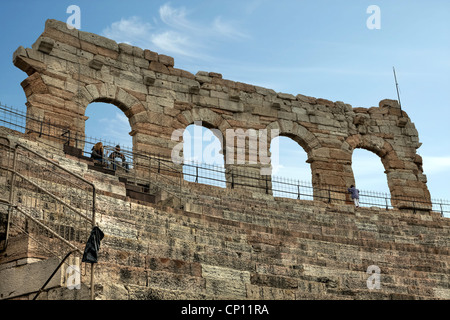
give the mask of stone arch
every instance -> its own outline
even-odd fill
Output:
[[[412,206],[416,209],[410,199],[419,199],[419,206],[428,207],[427,201],[430,197],[429,192],[425,184],[421,179],[422,173],[418,165],[414,163],[414,166],[408,159],[400,157],[398,153],[390,143],[384,139],[380,137],[372,135],[364,135],[356,134],[347,138],[345,142],[345,146],[351,153],[356,148],[361,148],[371,151],[379,156],[384,167],[391,196],[391,203],[394,207],[401,208],[409,208]]]
[[[226,142],[225,138],[226,136],[226,130],[231,128],[231,127],[227,120],[222,117],[219,113],[215,112],[208,108],[195,106],[187,110],[182,112],[179,117],[179,123],[182,123],[184,126],[176,129],[181,129],[183,130],[188,127],[188,126],[197,122],[201,122],[203,126],[209,129],[216,129],[212,132],[222,141],[222,152],[225,157],[226,153],[226,147],[225,149]],[[216,130],[220,130],[220,137],[216,134]]]
[[[180,114],[180,122],[184,124],[186,128],[187,126],[196,122],[200,121],[209,129],[213,129],[211,128],[217,129],[221,131],[222,135],[225,135],[225,130],[231,127],[227,121],[218,113],[215,112],[208,108],[195,106],[188,110],[184,111]]]
[[[266,128],[268,132],[267,134],[270,135],[273,130],[278,130],[278,136],[283,136],[287,137],[291,139],[301,146],[306,153],[308,157],[307,163],[311,163],[312,154],[314,149],[320,148],[320,143],[316,136],[307,129],[301,125],[296,122],[287,120],[278,120],[269,124]],[[268,144],[268,149],[269,149],[274,136],[271,136],[270,142]],[[268,150],[268,153],[271,157],[270,151]]]
[[[358,134],[350,136],[344,141],[344,146],[351,154],[355,148],[359,148],[367,150],[372,152],[379,156],[387,173],[390,170],[395,168],[400,169],[404,167],[402,162],[393,148],[391,144],[384,139],[373,135],[363,135]]]
[[[225,167],[227,166],[225,160],[226,155],[225,140],[226,130],[232,127],[230,125],[221,115],[221,114],[214,111],[209,108],[190,105],[188,107],[184,106],[185,110],[180,113],[178,117],[177,128],[179,131],[177,135],[177,152],[179,152],[179,146],[184,144],[183,134],[185,129],[192,125],[196,124],[212,131],[213,135],[217,137],[221,144],[221,148],[220,153],[223,157]],[[226,174],[224,180],[228,181],[228,177]],[[231,184],[225,183],[228,187]]]
[[[76,104],[78,105],[83,114],[82,120],[79,124],[75,124],[75,129],[80,135],[84,136],[85,131],[85,127],[84,123],[87,118],[84,116],[88,105],[94,102],[101,102],[113,104],[121,110],[128,118],[131,129],[130,134],[133,138],[133,152],[139,152],[139,147],[136,145],[135,140],[136,134],[146,128],[143,124],[148,123],[146,109],[142,102],[122,88],[113,84],[105,83],[100,83],[98,84],[89,84],[79,89],[78,93],[74,99]]]
[[[276,121],[272,122],[266,127],[269,131],[274,129],[279,130],[279,135],[288,137],[292,139],[298,143],[307,153],[309,157],[313,150],[320,148],[321,144],[317,137],[313,134],[306,128],[297,122],[286,120],[281,119]]]
[[[226,187],[226,178],[224,170],[225,160],[224,153],[223,138],[220,130],[216,128],[208,122],[193,121],[195,122],[188,125],[183,132],[182,137],[182,142],[179,143],[182,148],[175,151],[183,154],[183,160],[181,164],[183,173],[183,177],[185,181],[198,183],[220,187]]]
[[[270,152],[273,139],[278,136],[283,136],[291,139],[299,145],[307,154],[307,163],[311,164],[314,151],[321,146],[320,142],[316,136],[303,126],[295,121],[279,119],[268,124],[265,129],[267,130],[267,148],[266,153],[271,160],[268,165],[260,164],[260,172],[266,172],[270,177],[266,180],[271,180],[266,184],[272,189],[272,180],[272,164],[273,154]],[[311,165],[311,177],[313,177],[313,171]]]

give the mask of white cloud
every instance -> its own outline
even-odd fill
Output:
[[[159,10],[159,15],[161,20],[167,25],[174,28],[182,30],[185,29],[197,29],[194,24],[186,19],[187,12],[184,7],[178,8],[173,8],[168,4],[164,4],[166,5],[161,6]]]
[[[213,23],[213,32],[220,35],[230,38],[235,39],[246,38],[250,37],[248,35],[240,31],[235,27],[236,23],[226,22],[228,21],[223,21],[221,17],[219,16],[220,17],[216,17]]]
[[[199,50],[195,48],[195,43],[185,34],[180,33],[175,31],[164,31],[166,32],[151,34],[151,43],[165,52],[169,52],[169,53],[191,57],[195,57],[199,58],[204,56]]]
[[[106,28],[102,31],[102,35],[109,38],[121,43],[121,42],[130,44],[139,45],[148,43],[150,39],[150,35],[153,29],[152,25],[150,23],[143,21],[140,17],[134,16],[127,19],[122,18],[120,21],[114,22],[110,26]]]
[[[144,49],[149,48],[167,54],[172,54],[195,58],[206,59],[210,59],[213,55],[208,53],[215,48],[211,44],[211,42],[224,41],[226,39],[234,41],[249,37],[235,26],[238,24],[226,21],[220,17],[215,17],[211,23],[201,23],[190,19],[188,10],[183,7],[174,8],[168,4],[164,4],[158,9],[159,17],[149,18],[153,21],[153,25],[137,16],[133,16],[129,18],[123,18],[119,21],[114,22],[102,31],[103,36],[113,39],[118,42],[126,43],[138,46]]]

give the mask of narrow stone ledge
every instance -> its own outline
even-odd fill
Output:
[[[54,40],[46,37],[42,37],[38,43],[37,45],[38,51],[39,51],[46,54],[50,54],[54,46]]]
[[[95,70],[100,71],[103,66],[103,61],[97,56],[95,56],[89,63],[89,67]]]
[[[152,76],[144,76],[144,84],[148,86],[153,85],[155,82],[156,78]]]

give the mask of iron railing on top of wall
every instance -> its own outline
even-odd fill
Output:
[[[312,183],[274,176],[264,176],[241,169],[234,168],[230,169],[222,166],[203,164],[185,161],[181,169],[173,164],[171,160],[155,154],[133,152],[125,146],[121,146],[121,152],[125,154],[129,170],[121,171],[124,175],[149,182],[153,173],[161,174],[157,177],[166,179],[171,183],[181,186],[182,182],[179,178],[183,176],[186,181],[206,184],[226,188],[253,188],[274,196],[304,200],[319,200],[327,202],[352,204],[347,190],[330,186],[313,186]],[[95,138],[72,135],[67,127],[51,123],[47,120],[28,117],[25,112],[5,106],[0,103],[0,124],[9,128],[24,132],[26,128],[34,127],[33,133],[39,136],[46,136],[59,140],[64,144],[72,142],[74,146],[84,145],[84,154],[89,156],[91,148],[96,142],[102,142],[105,146],[105,165],[111,167],[111,163],[108,159],[108,155],[112,152],[116,143]],[[450,201],[439,199],[428,199],[409,197],[393,197],[388,193],[360,190],[360,205],[367,207],[374,206],[387,209],[393,209],[399,202],[404,207],[414,210],[427,209],[431,206],[433,211],[440,212],[442,216],[450,216]],[[143,171],[149,173],[142,176]],[[34,126],[26,125],[33,122]]]
[[[183,165],[183,173],[185,181],[207,184],[225,188],[239,188],[239,187],[260,189],[267,194],[271,194],[275,197],[279,197],[303,200],[319,200],[331,203],[340,203],[353,204],[348,190],[332,186],[315,186],[310,182],[274,176],[263,176],[257,173],[252,173],[242,169],[227,169],[223,166],[201,164],[193,162],[185,162]],[[402,207],[414,210],[428,209],[431,205],[433,211],[440,212],[442,216],[450,216],[450,201],[439,199],[428,199],[409,197],[393,197],[388,193],[365,190],[360,190],[359,206],[370,207],[372,206],[387,209],[393,209],[396,203],[400,203]],[[159,161],[171,161],[167,160],[159,159]]]

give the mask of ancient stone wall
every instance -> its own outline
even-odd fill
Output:
[[[422,158],[415,152],[420,145],[417,131],[406,113],[401,110],[397,102],[392,100],[382,100],[378,107],[364,108],[355,108],[343,102],[276,92],[270,89],[224,79],[220,73],[199,71],[195,74],[174,67],[174,58],[115,41],[90,33],[68,28],[65,23],[53,20],[47,20],[44,31],[31,48],[19,47],[13,55],[14,64],[29,75],[22,83],[27,99],[28,114],[60,123],[70,129],[73,135],[84,135],[86,107],[93,102],[109,102],[120,108],[129,119],[134,151],[158,154],[169,158],[174,147],[179,142],[171,139],[173,131],[183,129],[196,121],[202,121],[203,125],[220,130],[225,140],[227,129],[279,130],[279,135],[290,137],[303,147],[308,155],[314,186],[329,185],[345,189],[354,182],[352,167],[352,153],[355,148],[363,148],[372,151],[380,157],[386,171],[389,188],[393,197],[405,196],[430,199],[422,166]],[[243,166],[249,172],[259,173],[264,164],[260,160],[257,165]],[[227,170],[243,165],[234,163],[226,163]],[[249,155],[255,151],[246,149],[245,153]],[[225,155],[233,150],[224,148]]]
[[[181,195],[184,209],[176,208],[169,201],[139,202],[126,195],[127,185],[116,176],[93,170],[90,161],[73,157],[40,141],[33,141],[9,135],[11,141],[24,144],[67,169],[94,183],[97,191],[97,206],[96,223],[106,235],[100,245],[99,262],[95,266],[95,298],[107,300],[184,299],[188,300],[219,299],[245,300],[253,299],[449,299],[450,220],[435,212],[416,213],[378,208],[359,208],[349,205],[279,198],[246,190],[232,190],[186,182]],[[0,286],[6,294],[0,298],[33,298],[37,289],[47,280],[47,275],[39,278],[37,273],[27,287],[21,286],[20,297],[10,294],[24,280],[20,276],[24,271],[39,268],[33,264],[43,258],[42,252],[31,237],[21,235],[12,237],[7,251],[0,254]],[[40,299],[88,299],[89,275],[80,290],[70,290],[64,286],[50,286],[40,295]],[[374,275],[371,266],[379,267],[379,287],[368,278]],[[15,274],[17,280],[5,276]],[[54,184],[61,184],[61,180],[55,180]],[[0,184],[0,190],[8,185]]]

